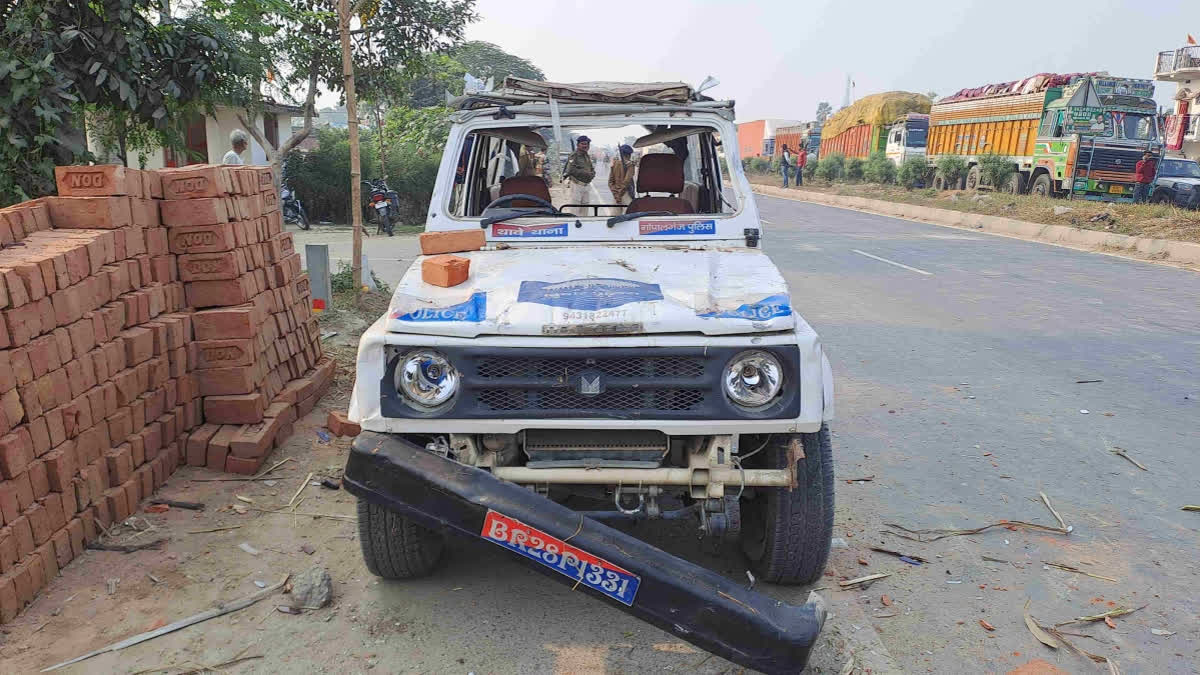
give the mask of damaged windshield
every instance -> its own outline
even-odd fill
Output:
[[[610,218],[636,213],[671,215],[731,214],[737,211],[737,192],[721,184],[727,167],[718,129],[702,125],[563,126],[557,137],[552,126],[531,125],[477,129],[465,136],[459,150],[449,210],[457,218],[491,217],[500,209],[547,210],[547,202],[560,212],[586,218]]]

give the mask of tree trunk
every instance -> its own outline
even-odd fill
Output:
[[[242,113],[238,113],[238,118],[245,129],[264,149],[269,165],[272,167],[276,191],[279,191],[282,178],[282,163],[289,153],[309,136],[312,130],[315,113],[315,101],[317,90],[317,66],[315,58],[309,69],[309,85],[304,108],[304,125],[300,132],[294,134],[277,150]]]
[[[387,175],[385,159],[385,142],[382,116],[380,110],[380,105],[377,100],[373,105],[376,124],[376,132],[378,137],[379,149],[379,153],[380,175],[386,179]]]
[[[351,184],[351,206],[353,241],[353,257],[351,264],[356,298],[362,288],[362,269],[361,264],[362,250],[361,173],[356,94],[350,35],[351,8],[349,0],[339,0],[339,31],[341,45],[345,95],[348,120]]]

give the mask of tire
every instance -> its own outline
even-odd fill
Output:
[[[387,508],[359,499],[357,506],[359,538],[365,564],[372,574],[387,579],[405,579],[427,576],[435,569],[444,552],[444,540],[442,536]]]
[[[981,181],[981,171],[978,165],[973,165],[967,172],[965,188],[970,191],[975,191],[979,188]]]
[[[785,468],[791,439],[798,439],[802,444],[805,456],[796,463],[797,489],[773,488],[760,489],[754,499],[744,500],[742,507],[742,548],[755,575],[759,578],[772,583],[791,585],[812,583],[821,578],[830,552],[834,517],[834,478],[830,432],[823,425],[819,432],[807,434],[777,434],[771,437],[757,458],[750,458],[757,468]]]
[[[1019,172],[1015,172],[1010,178],[1004,190],[1006,193],[1019,195],[1024,193],[1025,189],[1025,176]]]
[[[305,212],[301,208],[296,210],[296,223],[301,229],[306,231],[310,229],[311,226]]]
[[[1165,190],[1155,190],[1149,201],[1155,204],[1166,204],[1173,203],[1171,196],[1167,194]]]
[[[934,176],[932,183],[933,189],[936,191],[943,191],[947,189],[947,182],[944,176],[938,174]]]
[[[1051,179],[1048,173],[1040,173],[1034,180],[1030,189],[1030,194],[1038,196],[1045,196],[1049,197],[1054,195],[1053,184]]]

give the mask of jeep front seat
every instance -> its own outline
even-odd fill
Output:
[[[688,201],[677,196],[684,189],[684,179],[683,160],[674,154],[658,153],[645,155],[639,164],[636,189],[638,193],[661,192],[669,193],[671,196],[653,196],[645,195],[635,198],[626,208],[627,213],[654,211],[668,211],[676,215],[692,213],[694,209]]]
[[[502,181],[499,196],[505,196],[515,194],[525,194],[541,198],[548,202],[552,201],[550,192],[543,178],[539,176],[512,176]],[[510,206],[517,207],[534,207],[539,205],[527,200],[514,200]]]

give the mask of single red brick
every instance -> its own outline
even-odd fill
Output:
[[[147,464],[140,467],[135,473],[135,477],[139,485],[139,490],[143,498],[147,498],[153,494],[155,487],[152,466]]]
[[[0,439],[0,474],[7,479],[11,479],[25,472],[28,466],[33,460],[33,443],[28,431],[25,427],[20,427]]]
[[[25,472],[9,481],[15,488],[19,507],[22,511],[36,502],[30,478],[28,472]]]
[[[131,515],[131,511],[127,496],[127,491],[121,486],[115,486],[104,491],[104,500],[107,506],[107,510],[114,522],[119,522],[123,521]]]
[[[32,603],[37,590],[34,586],[33,577],[30,571],[31,562],[27,560],[15,566],[13,573],[18,599],[22,606]]]
[[[226,459],[229,455],[231,442],[237,431],[238,426],[226,425],[220,428],[210,441],[207,449],[206,466],[211,469],[221,471],[225,470]]]
[[[39,500],[46,496],[50,490],[46,469],[43,461],[39,460],[34,460],[27,468],[27,473],[33,490],[34,498]]]
[[[5,523],[10,523],[18,517],[21,509],[17,500],[17,491],[15,485],[9,481],[0,481],[0,518]]]
[[[67,531],[71,546],[73,557],[78,557],[83,554],[86,546],[84,526],[81,518],[74,518],[67,523]]]
[[[162,224],[159,207],[160,202],[149,199],[130,197],[130,207],[133,226],[144,228],[159,228]]]
[[[331,432],[339,436],[357,436],[361,431],[361,427],[356,423],[349,420],[347,414],[341,411],[331,411],[327,419],[327,426]]]
[[[196,308],[207,307],[236,305],[245,303],[257,294],[257,284],[252,274],[248,274],[234,279],[189,282],[185,284],[185,288],[188,304]]]
[[[249,458],[238,457],[231,455],[226,458],[226,463],[224,469],[226,472],[246,475],[253,475],[259,471],[263,464],[266,456]]]
[[[141,494],[141,481],[135,477],[131,479],[123,485],[126,494],[127,502],[130,508],[130,513],[136,513],[138,509],[138,505],[145,495]]]
[[[262,382],[264,375],[260,362],[252,366],[248,366],[202,370],[192,374],[195,378],[200,396],[250,394]]]
[[[11,529],[16,545],[19,559],[23,558],[33,553],[37,545],[35,542],[32,531],[32,526],[27,516],[23,514],[9,523],[8,527]]]
[[[228,194],[228,184],[221,174],[221,167],[217,165],[191,165],[186,167],[163,169],[157,171],[162,183],[163,197],[168,200],[174,200],[219,197]]]
[[[108,469],[109,481],[109,487],[114,487],[129,480],[133,470],[132,450],[129,444],[123,444],[104,453]]]
[[[38,503],[34,503],[24,511],[24,515],[28,520],[33,536],[35,546],[39,546],[47,541],[53,533],[54,529],[51,525],[49,515],[44,507]]]
[[[25,410],[21,400],[20,390],[16,389],[11,389],[0,396],[0,409],[3,413],[5,433],[10,430],[16,425],[20,424],[25,417]]]
[[[70,519],[79,509],[79,505],[77,500],[75,491],[71,488],[61,493],[52,493],[60,496],[62,505],[62,510],[66,518]],[[69,483],[68,488],[72,487]]]
[[[92,166],[55,166],[55,172],[58,194],[65,196],[100,196],[142,194],[141,173],[119,165],[94,165]]]
[[[161,217],[163,224],[169,227],[209,225],[225,223],[230,220],[224,201],[219,198],[198,198],[196,199],[174,200],[161,202]]]
[[[210,424],[204,424],[193,431],[189,437],[186,452],[187,464],[191,466],[205,466],[207,459],[207,449],[212,438],[220,429],[220,425]]]
[[[30,574],[32,590],[35,598],[40,591],[57,572],[57,564],[52,543],[48,542],[38,548],[35,555],[23,562]]]
[[[197,369],[224,368],[253,365],[258,351],[252,339],[218,339],[193,342],[192,346],[196,353],[195,361]]]
[[[23,603],[17,592],[17,583],[15,579],[15,568],[11,573],[0,575],[0,623],[7,623],[12,621],[16,618],[23,607]]]
[[[56,557],[58,569],[62,569],[73,560],[74,554],[69,533],[65,526],[61,529],[57,530],[52,537],[53,546]]]
[[[49,209],[51,219],[55,228],[62,229],[113,229],[132,225],[132,216],[128,198],[116,197],[45,197],[45,202]]]
[[[85,543],[93,541],[97,539],[99,535],[99,529],[95,526],[96,514],[94,506],[90,507],[80,512],[80,519],[83,525],[84,531],[84,537]]]
[[[18,561],[16,541],[9,527],[7,527],[0,530],[0,573],[7,573]]]
[[[46,511],[51,530],[57,530],[65,526],[68,515],[64,512],[61,495],[59,493],[51,492],[38,501]]]
[[[424,232],[419,235],[419,241],[423,255],[431,255],[480,250],[486,243],[485,233],[481,228],[435,232]]]

